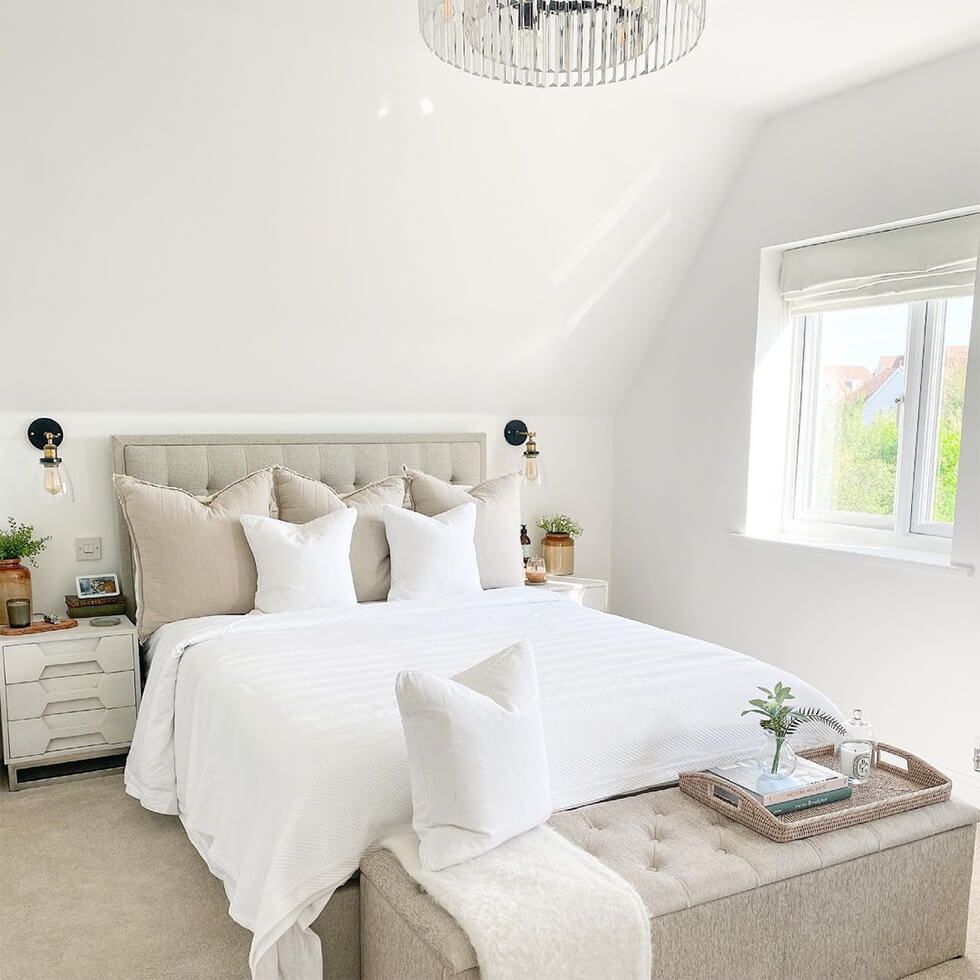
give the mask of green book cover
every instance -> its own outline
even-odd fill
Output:
[[[766,808],[774,815],[792,812],[850,798],[852,794],[851,788],[847,786],[842,788],[802,798],[781,803],[773,804]]]

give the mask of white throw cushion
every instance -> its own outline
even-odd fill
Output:
[[[520,542],[521,513],[520,490],[520,475],[514,473],[492,479],[470,489],[465,489],[419,471],[406,468],[405,472],[410,481],[410,493],[415,511],[431,517],[471,500],[477,507],[475,540],[482,587],[488,589],[524,585],[523,551]]]
[[[385,506],[383,513],[391,560],[391,584],[387,600],[430,598],[462,593],[482,591],[474,541],[477,508],[471,502],[433,517],[424,516],[403,508]]]
[[[357,601],[350,564],[351,537],[357,516],[356,509],[346,508],[300,525],[258,516],[242,516],[241,523],[257,567],[257,587],[254,604],[257,611],[268,613],[295,611],[334,606],[356,605]]]
[[[396,691],[406,742],[413,803],[413,826],[420,839],[419,857],[423,868],[432,872],[481,855],[509,839],[547,821],[552,813],[550,786],[534,658],[530,644],[526,639],[448,680],[425,672],[405,671],[396,676]]]

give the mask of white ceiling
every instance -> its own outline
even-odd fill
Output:
[[[413,0],[341,5],[338,0],[55,0],[3,5],[0,32],[11,44],[0,64],[0,160],[5,170],[0,262],[11,287],[0,292],[3,331],[42,338],[62,355],[58,373],[20,372],[0,385],[0,407],[43,403],[57,409],[224,411],[604,411],[611,405],[683,277],[728,181],[765,114],[980,42],[980,3],[948,0],[836,3],[709,0],[708,27],[697,51],[661,75],[598,90],[532,91],[470,78],[435,61],[417,35]]]

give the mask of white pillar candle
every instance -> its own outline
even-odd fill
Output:
[[[873,746],[869,743],[864,741],[846,741],[841,743],[839,750],[839,763],[841,772],[848,777],[857,781],[864,782],[870,777]]]

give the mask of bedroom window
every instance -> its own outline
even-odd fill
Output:
[[[953,532],[980,226],[980,214],[971,214],[787,249],[778,254],[779,297],[789,330],[780,331],[786,342],[771,341],[771,350],[785,349],[789,364],[789,408],[780,528],[782,534],[835,544],[948,552]]]
[[[791,453],[789,522],[822,523],[889,530],[903,537],[915,535],[948,537],[952,534],[973,298],[969,296],[827,310],[793,318],[797,335],[799,382],[795,453]]]

